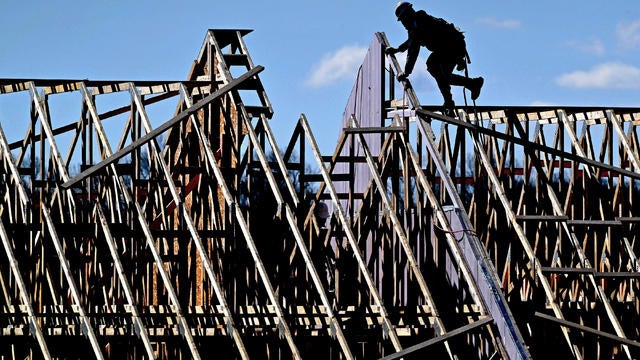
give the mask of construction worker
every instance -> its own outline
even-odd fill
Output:
[[[483,77],[471,78],[453,74],[454,68],[458,70],[466,69],[469,59],[463,34],[453,25],[442,19],[434,17],[421,10],[415,11],[411,3],[402,1],[395,6],[395,14],[399,20],[408,31],[408,39],[397,48],[391,47],[386,49],[387,55],[407,51],[405,70],[397,75],[398,81],[404,81],[412,72],[420,50],[420,46],[426,47],[431,53],[426,63],[428,71],[435,79],[444,99],[444,113],[453,117],[455,105],[451,92],[451,85],[462,86],[471,91],[471,99],[475,101],[479,97],[484,81]]]

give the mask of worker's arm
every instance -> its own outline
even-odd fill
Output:
[[[411,74],[413,70],[416,61],[419,54],[420,46],[417,42],[411,41],[411,42],[408,41],[402,44],[404,45],[408,42],[407,48],[408,48],[406,61],[405,66],[404,74],[407,76]]]
[[[399,52],[403,52],[407,50],[408,49],[411,42],[411,39],[408,39],[396,48],[392,47],[388,47],[385,51],[386,54],[391,54],[391,55]]]
[[[410,36],[407,40],[400,45],[398,47],[398,52],[403,52],[410,48],[413,42],[414,42],[412,38]]]
[[[419,50],[420,45],[415,42],[410,36],[408,39],[396,48],[392,47],[385,48],[385,53],[390,54],[394,54],[399,52],[403,52],[409,49],[407,56],[407,60],[404,72],[399,73],[397,77],[399,81],[405,81],[412,71],[418,56]]]

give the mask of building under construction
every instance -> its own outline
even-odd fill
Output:
[[[400,68],[395,56],[383,54],[388,42],[383,32],[374,35],[341,119],[323,119],[343,126],[333,154],[321,154],[307,118],[273,120],[296,122],[292,135],[275,137],[270,126],[273,111],[259,74],[265,69],[253,62],[244,40],[249,30],[209,30],[186,81],[121,81],[0,79],[0,97],[10,97],[23,106],[24,119],[0,119],[0,359],[139,359],[204,359],[407,359],[424,357],[458,359],[640,359],[640,235],[640,108],[580,107],[459,107],[455,118],[441,115],[439,108],[421,105],[409,82],[395,81]],[[25,137],[7,139],[6,127],[19,128]],[[79,111],[76,118],[67,118],[69,104]]]

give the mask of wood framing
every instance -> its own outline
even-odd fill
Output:
[[[383,54],[388,43],[384,34],[375,33],[346,104],[343,119],[334,119],[341,132],[332,155],[322,154],[309,120],[302,113],[298,119],[276,119],[260,75],[264,68],[254,63],[244,39],[251,30],[208,30],[186,81],[155,81],[56,79],[0,79],[0,102],[12,106],[0,123],[0,358],[195,359],[211,357],[250,359],[392,359],[401,358],[500,359],[570,358],[583,359],[634,359],[640,357],[640,267],[638,263],[640,211],[640,109],[615,107],[458,107],[456,117],[443,116],[439,108],[421,104],[410,83],[394,80],[401,67],[394,56]],[[270,121],[296,122],[290,138],[273,132]]]

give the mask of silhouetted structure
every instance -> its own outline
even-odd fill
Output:
[[[383,53],[389,45],[384,34],[375,34],[345,109],[342,132],[333,155],[321,155],[306,116],[301,115],[289,142],[279,147],[269,124],[272,108],[244,40],[248,30],[209,30],[187,81],[120,81],[0,79],[0,93],[22,103],[29,119],[0,119],[0,310],[0,356],[8,358],[200,358],[213,355],[228,358],[406,358],[426,354],[435,358],[485,359],[570,358],[600,359],[637,357],[640,351],[638,283],[639,161],[638,130],[640,108],[492,107],[459,110],[457,118],[442,115],[435,106],[422,106],[408,83],[395,81],[400,68],[394,56]],[[6,139],[4,129],[24,125],[24,139]],[[62,99],[77,101],[79,116],[70,120]],[[251,192],[269,195],[260,208]],[[317,165],[319,172],[309,173],[306,163]],[[315,196],[304,195],[308,188],[318,188]],[[295,170],[298,184],[289,177]]]

